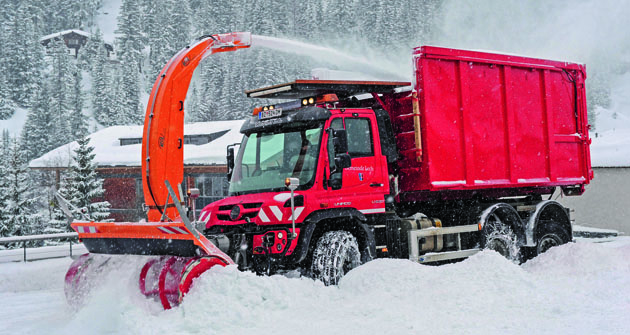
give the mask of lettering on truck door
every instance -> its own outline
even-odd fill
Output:
[[[346,129],[348,140],[348,153],[351,158],[351,166],[343,170],[342,186],[339,190],[328,189],[331,207],[353,207],[365,214],[381,213],[385,211],[384,194],[387,190],[381,164],[381,158],[380,147],[376,145],[374,138],[376,121],[368,116],[339,117],[331,120],[331,129]],[[331,135],[327,141],[328,163],[328,171],[334,170],[334,152]]]

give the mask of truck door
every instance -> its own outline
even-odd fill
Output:
[[[342,188],[334,190],[329,186],[328,191],[330,202],[330,207],[353,207],[365,214],[381,213],[385,211],[384,202],[384,196],[388,191],[387,174],[383,174],[383,165],[384,157],[381,152],[379,143],[375,137],[378,133],[376,119],[372,113],[353,113],[352,116],[340,116],[331,121],[330,127],[334,129],[346,129],[348,140],[348,152],[351,158],[351,167],[344,169],[342,179]],[[327,140],[328,164],[328,176],[334,167],[334,153],[331,135]]]

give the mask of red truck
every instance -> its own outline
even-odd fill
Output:
[[[413,82],[303,80],[247,91],[247,97],[291,101],[256,108],[242,126],[243,142],[228,148],[229,197],[205,206],[198,216],[183,206],[183,191],[174,192],[171,184],[182,183],[181,175],[157,172],[181,162],[181,132],[174,135],[168,127],[180,130],[178,115],[162,122],[163,128],[153,130],[158,103],[182,114],[183,100],[176,97],[163,103],[158,78],[145,124],[144,181],[149,223],[100,223],[76,221],[72,224],[90,253],[163,255],[146,263],[139,282],[144,294],[159,294],[165,309],[177,303],[188,290],[194,278],[215,265],[237,264],[240,268],[266,275],[295,269],[327,284],[336,284],[346,272],[375,258],[402,258],[421,263],[433,263],[468,257],[486,247],[516,261],[524,261],[550,248],[573,240],[569,210],[551,198],[557,192],[579,196],[593,177],[590,160],[585,88],[585,65],[499,54],[425,46],[413,49]],[[162,157],[180,157],[171,161],[160,159],[158,168],[149,165],[158,155],[151,150],[165,150]],[[77,289],[73,279],[81,262],[70,268],[70,289]],[[185,62],[187,53],[179,53],[170,63]],[[145,288],[151,280],[159,283],[154,291]],[[194,188],[188,194],[194,199]],[[168,77],[168,65],[163,72]]]

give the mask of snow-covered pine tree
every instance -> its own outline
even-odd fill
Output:
[[[16,139],[12,139],[8,157],[6,164],[6,170],[4,178],[8,196],[3,210],[7,215],[6,225],[10,235],[14,236],[18,236],[42,233],[42,224],[41,217],[37,212],[35,205],[37,200],[29,174],[28,167],[20,148],[20,146]]]
[[[36,23],[38,19],[31,10],[30,4],[26,1],[21,1],[17,6],[11,19],[7,41],[7,43],[1,47],[7,50],[5,69],[7,72],[7,81],[9,85],[12,99],[21,106],[28,106],[38,88],[38,84],[41,80],[41,73],[43,65],[43,49],[39,43],[40,32]]]
[[[90,71],[94,65],[94,60],[102,54],[106,60],[107,58],[107,52],[105,48],[105,42],[103,39],[103,35],[100,29],[97,26],[90,34],[90,36],[85,45],[80,51],[78,57],[80,64],[81,68],[86,71]]]
[[[120,99],[116,99],[119,103],[114,110],[114,117],[110,117],[111,124],[116,125],[123,125],[142,124],[142,114],[140,100],[140,74],[138,71],[137,64],[129,59],[121,61],[118,73],[120,84],[118,91]]]
[[[52,142],[54,146],[59,146],[72,141],[71,131],[69,121],[72,109],[72,94],[74,87],[74,75],[77,71],[76,67],[67,50],[67,48],[62,40],[54,40],[50,42],[52,67],[50,75],[50,88],[51,98],[50,112],[53,118],[53,127],[50,131],[53,139]]]
[[[82,75],[80,70],[76,69],[74,76],[72,96],[71,97],[71,108],[69,118],[69,122],[72,139],[76,140],[77,139],[82,138],[88,135],[88,130],[87,117],[83,113],[83,101],[84,101],[81,83],[82,79]]]
[[[92,80],[91,97],[93,117],[103,126],[109,126],[114,124],[113,106],[112,99],[112,90],[113,86],[110,80],[110,71],[108,71],[109,66],[107,63],[106,52],[102,44],[95,52],[94,58],[92,60],[91,74]]]
[[[95,155],[93,152],[94,148],[89,145],[89,136],[76,141],[79,145],[74,151],[73,160],[68,177],[66,187],[68,191],[68,200],[79,208],[84,209],[84,213],[89,219],[97,221],[105,220],[109,215],[110,204],[106,201],[92,202],[104,195],[104,189],[102,188],[103,180],[98,178],[95,170],[96,165],[93,161]]]
[[[185,102],[185,112],[186,122],[198,122],[202,121],[203,113],[201,110],[203,105],[197,83],[191,83],[190,89],[189,93]]]
[[[148,58],[149,66],[145,71],[145,79],[147,83],[153,83],[161,70],[165,64],[165,62],[163,62],[165,46],[164,38],[162,35],[162,25],[160,21],[161,16],[165,11],[163,7],[163,0],[143,0],[143,5],[142,5],[144,16],[143,25],[149,52]],[[150,92],[151,88],[147,85],[147,92]]]
[[[11,99],[11,93],[3,75],[0,79],[0,120],[6,120],[12,117],[15,112],[15,107]]]
[[[140,76],[142,69],[142,51],[144,47],[144,37],[142,34],[139,0],[123,0],[118,19],[118,26],[116,32],[118,35],[116,42],[118,50],[117,54],[120,61],[120,65],[118,73],[121,82],[120,91],[120,102],[116,109],[117,117],[113,120],[113,124],[142,124],[142,112],[139,98],[140,96]]]
[[[50,108],[52,101],[48,84],[44,84],[41,90],[37,92],[36,98],[30,110],[28,111],[26,120],[22,129],[20,141],[27,161],[37,158],[52,149],[55,144],[51,130],[55,128],[54,119],[50,112]]]
[[[6,163],[8,161],[4,160],[0,160],[0,236],[5,237],[10,236],[12,229],[8,224],[8,217],[6,212],[5,212],[7,204],[8,198],[7,180],[6,177],[7,170]],[[7,143],[3,140],[0,143],[0,153],[4,155],[7,151]],[[8,136],[6,129],[3,133],[3,138],[5,134]]]

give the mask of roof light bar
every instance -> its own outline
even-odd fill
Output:
[[[288,91],[292,89],[290,85],[286,86],[284,86],[270,89],[257,92],[254,92],[250,94],[250,97],[256,97],[260,96],[267,95],[280,92]]]

